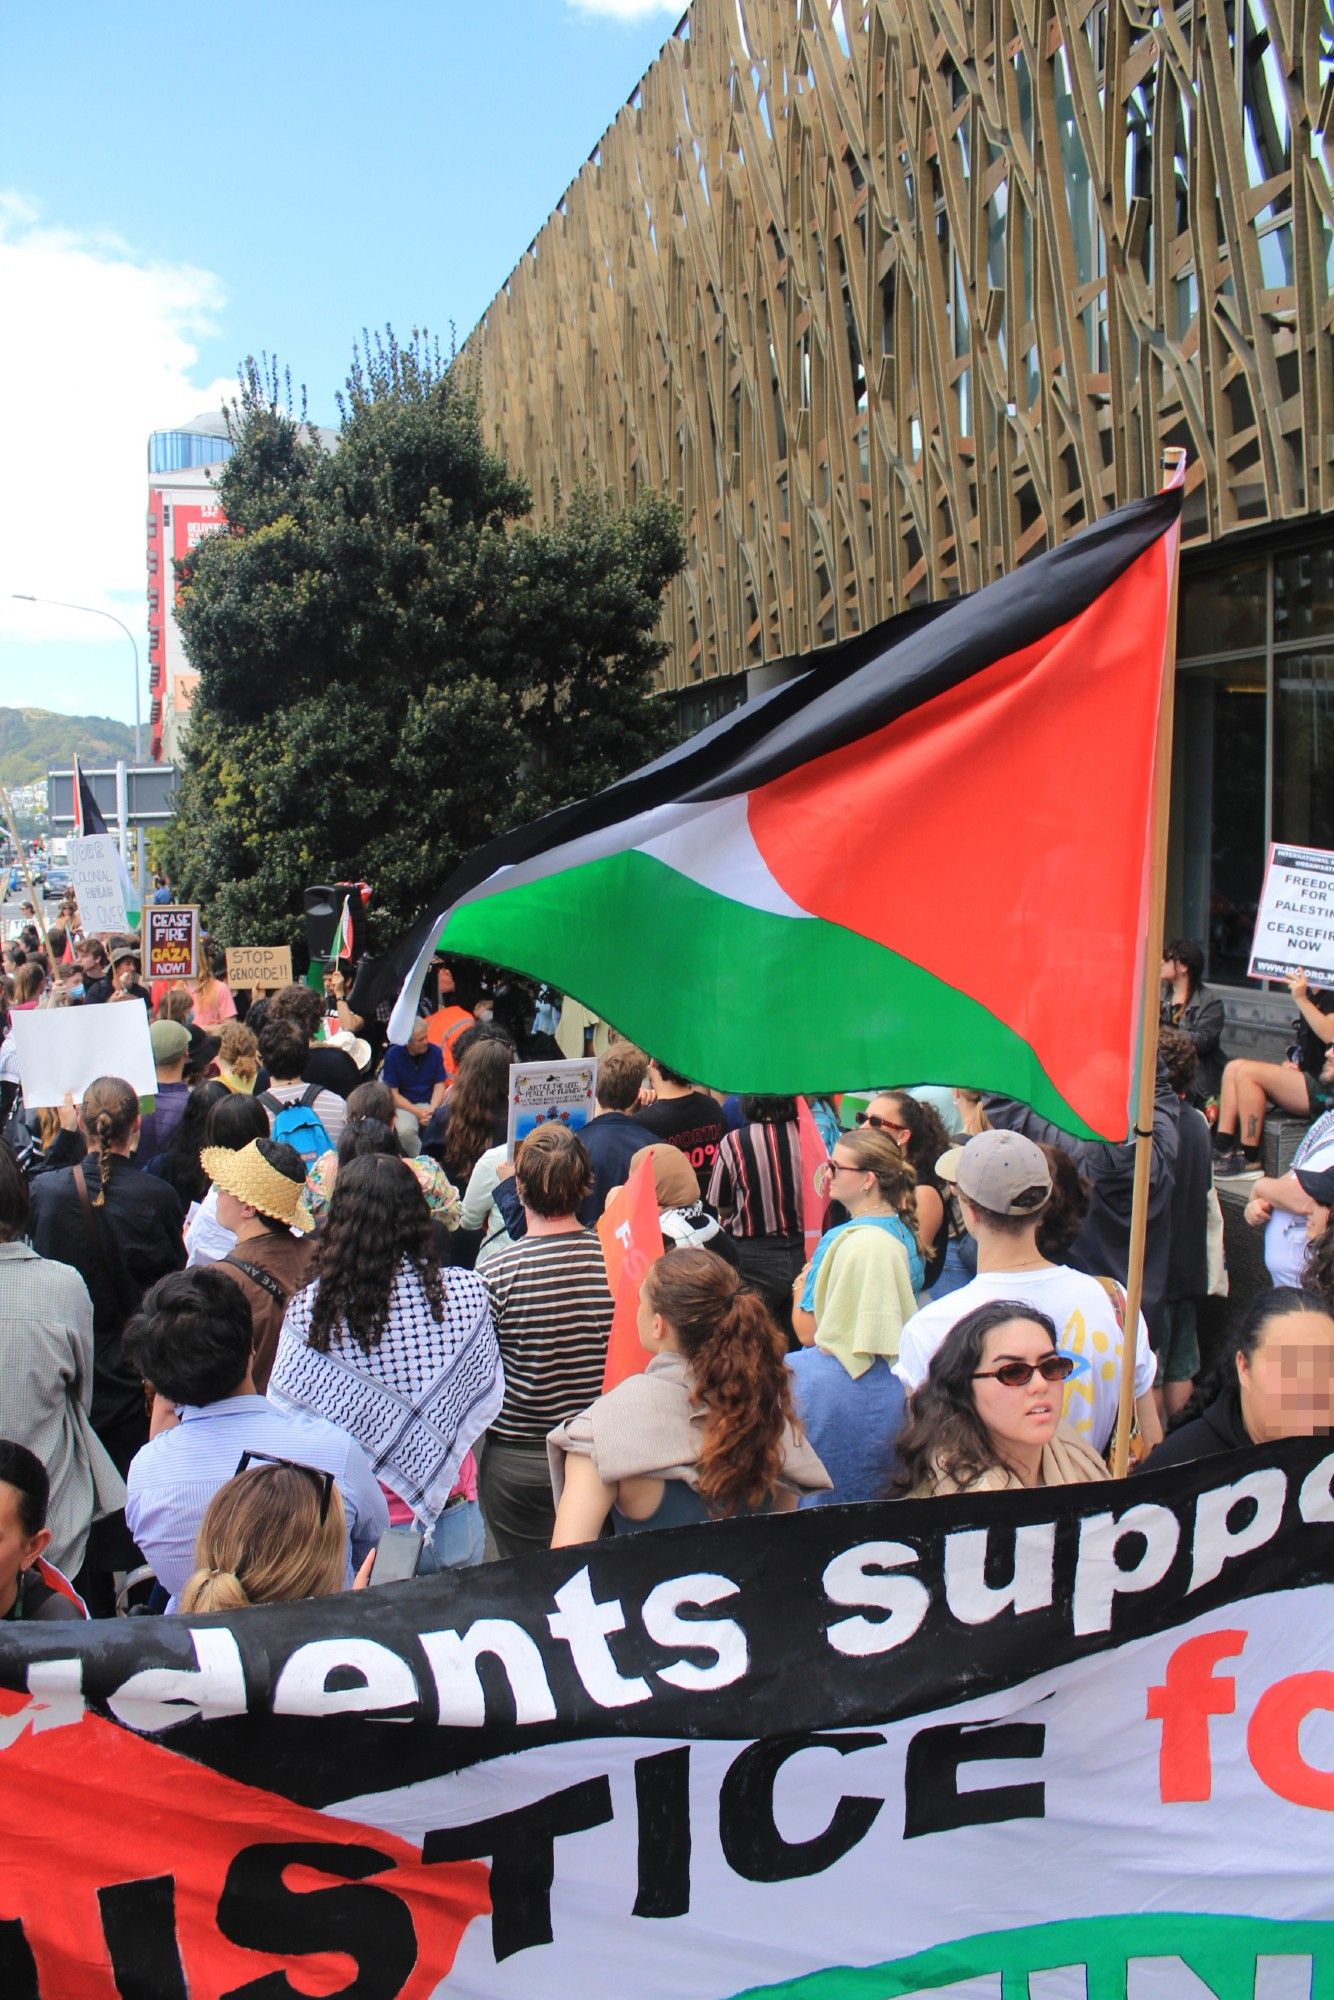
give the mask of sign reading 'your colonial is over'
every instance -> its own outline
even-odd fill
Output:
[[[51,2000],[354,1993],[364,2000],[590,2000],[941,2000],[1306,2000],[1334,1992],[1334,1666],[1334,1449],[1320,1438],[1142,1476],[1129,1484],[841,1509],[644,1535],[345,1597],[214,1617],[0,1628],[0,1993]]]

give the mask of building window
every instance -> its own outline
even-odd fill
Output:
[[[1334,849],[1334,537],[1311,524],[1255,555],[1217,549],[1183,561],[1174,726],[1173,793],[1167,929],[1200,939],[1206,951],[1207,976],[1218,985],[1244,981],[1268,845],[1273,840]]]

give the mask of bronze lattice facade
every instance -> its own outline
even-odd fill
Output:
[[[838,640],[918,599],[976,586],[1155,482],[1162,445],[1184,443],[1190,455],[1187,537],[1208,542],[1256,524],[1334,513],[1334,21],[1328,0],[883,0],[697,0],[469,338],[488,420],[545,507],[553,488],[591,475],[625,500],[649,485],[681,500],[691,556],[665,610],[670,685],[684,689]]]

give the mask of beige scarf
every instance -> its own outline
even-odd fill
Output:
[[[1079,1435],[1063,1423],[1058,1425],[1052,1440],[1042,1448],[1040,1483],[1042,1487],[1095,1482],[1111,1477],[1106,1464]],[[916,1489],[910,1497],[926,1497],[968,1492],[1024,1490],[1022,1481],[1007,1468],[997,1464],[964,1487],[937,1472],[929,1486]]]
[[[591,1458],[600,1479],[609,1487],[636,1475],[696,1484],[696,1463],[707,1417],[706,1410],[691,1403],[688,1365],[679,1354],[668,1352],[653,1356],[644,1373],[627,1379],[584,1411],[548,1433],[547,1452],[553,1491],[558,1502],[563,1491],[565,1454],[573,1453]],[[818,1457],[803,1436],[789,1426],[780,1483],[801,1492],[829,1491],[833,1484]]]

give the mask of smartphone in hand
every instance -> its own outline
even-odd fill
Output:
[[[424,1539],[414,1526],[396,1526],[387,1530],[378,1543],[370,1580],[371,1587],[391,1584],[417,1576]]]

